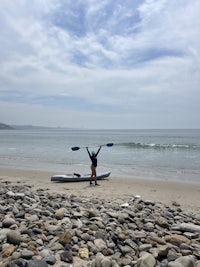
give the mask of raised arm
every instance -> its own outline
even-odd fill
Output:
[[[96,156],[97,156],[101,149],[101,146],[100,146],[96,154]]]
[[[91,158],[91,155],[87,146],[86,149],[88,153],[90,158]]]

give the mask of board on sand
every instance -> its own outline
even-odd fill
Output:
[[[80,174],[75,173],[73,174],[55,175],[51,177],[51,181],[56,182],[77,182],[86,181],[90,181],[91,175],[91,174],[80,175]],[[107,173],[98,174],[97,176],[97,180],[103,180],[109,177],[111,173],[112,172],[105,172]]]

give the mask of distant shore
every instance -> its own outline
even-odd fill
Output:
[[[108,201],[117,201],[121,203],[128,201],[132,197],[138,195],[144,200],[149,200],[162,203],[166,205],[180,205],[180,208],[186,211],[192,211],[190,212],[200,213],[200,184],[165,181],[151,180],[127,178],[111,177],[107,180],[99,181],[100,186],[89,186],[89,182],[60,183],[55,183],[50,181],[51,176],[56,173],[31,170],[20,170],[1,168],[0,171],[0,183],[8,182],[33,186],[33,190],[40,188],[49,192],[80,196],[90,196],[104,199]]]

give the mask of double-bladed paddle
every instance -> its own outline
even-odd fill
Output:
[[[85,147],[72,147],[72,149],[71,147],[72,151],[76,151],[83,148],[87,148]],[[107,143],[109,144],[102,145],[98,145],[99,148],[99,146],[103,146],[112,147],[113,145],[113,143]],[[95,147],[97,147],[96,145]]]

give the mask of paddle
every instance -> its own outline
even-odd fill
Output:
[[[72,149],[71,147],[72,151],[76,151],[83,148],[87,148],[85,147],[72,147]],[[113,143],[107,143],[109,144],[101,145],[102,146],[112,147],[113,145]],[[100,145],[99,144],[99,146],[100,146]]]

